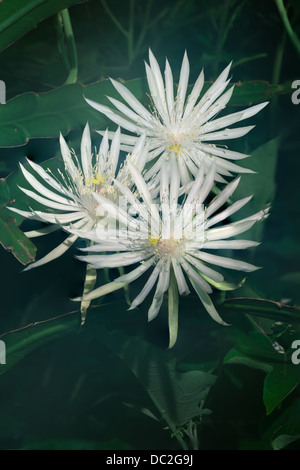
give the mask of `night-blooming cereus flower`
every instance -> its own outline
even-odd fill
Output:
[[[98,153],[93,154],[89,125],[85,126],[81,142],[81,154],[80,159],[71,151],[62,135],[60,137],[60,146],[65,168],[65,173],[58,171],[58,175],[54,175],[28,159],[28,163],[33,171],[31,174],[21,163],[20,167],[25,178],[35,191],[19,187],[25,194],[48,209],[55,210],[55,212],[43,212],[39,210],[23,211],[11,206],[9,209],[27,218],[37,220],[51,224],[43,229],[25,232],[29,238],[41,236],[63,227],[67,232],[67,227],[71,222],[74,227],[81,230],[83,234],[97,225],[102,219],[97,213],[99,208],[96,200],[93,196],[93,192],[100,194],[111,200],[117,200],[119,192],[115,187],[113,181],[116,176],[126,185],[132,184],[128,179],[129,172],[124,164],[117,171],[120,149],[120,128],[115,134],[110,146],[107,133],[104,134]],[[67,251],[79,236],[69,233],[68,237],[57,247],[41,259],[29,265],[25,270],[40,266],[57,258]],[[142,171],[146,158],[146,150],[144,144],[144,136],[138,140],[132,155],[128,156]]]
[[[188,97],[189,64],[187,53],[184,54],[176,97],[174,97],[174,87],[172,71],[166,59],[165,78],[163,79],[158,63],[150,49],[149,54],[150,65],[145,64],[148,83],[153,107],[152,111],[148,111],[125,86],[114,80],[110,80],[127,105],[113,98],[107,97],[115,107],[117,112],[108,107],[90,100],[85,99],[91,106],[107,116],[110,120],[136,135],[140,135],[146,132],[149,145],[149,161],[153,160],[153,165],[145,175],[146,180],[154,177],[159,178],[159,172],[164,164],[175,158],[180,174],[181,183],[184,187],[195,178],[201,164],[207,174],[213,162],[216,166],[215,181],[224,182],[224,177],[231,176],[232,172],[253,172],[234,163],[248,156],[228,149],[224,146],[216,146],[218,142],[245,136],[254,126],[227,128],[230,126],[254,115],[266,106],[266,102],[251,107],[245,110],[214,119],[226,106],[230,99],[233,91],[233,86],[225,91],[229,83],[228,77],[230,65],[226,68],[200,99],[204,83],[204,74],[202,70]],[[123,134],[121,138],[122,149],[130,151],[136,140],[135,136]],[[114,132],[109,132],[109,138],[113,138]]]
[[[168,167],[164,164],[161,171],[160,192],[160,202],[158,206],[154,204],[148,187],[140,172],[129,161],[128,166],[137,190],[133,193],[122,183],[115,180],[115,184],[139,216],[133,217],[122,209],[118,209],[114,203],[97,194],[95,198],[104,207],[110,217],[116,217],[116,228],[108,230],[106,234],[102,231],[95,230],[85,233],[86,237],[94,241],[95,245],[85,250],[93,253],[78,257],[97,269],[136,265],[130,272],[117,278],[112,282],[95,289],[83,298],[89,301],[119,289],[136,280],[147,271],[152,270],[142,290],[132,302],[131,309],[140,305],[156,284],[153,300],[148,313],[149,322],[157,316],[163,301],[164,293],[169,290],[169,326],[170,338],[169,347],[174,346],[177,336],[178,314],[178,294],[184,295],[189,293],[188,281],[192,286],[212,319],[224,325],[209,296],[213,287],[225,290],[233,288],[232,284],[225,282],[223,276],[214,266],[248,272],[259,268],[246,262],[217,255],[209,252],[221,249],[243,249],[256,246],[256,242],[238,239],[229,239],[246,231],[258,220],[262,220],[264,213],[259,213],[238,222],[220,224],[246,204],[252,197],[246,197],[219,211],[230,197],[238,185],[240,177],[230,183],[206,206],[203,205],[214,183],[215,169],[212,165],[206,176],[203,167],[199,170],[187,196],[178,205],[180,180],[175,160],[170,163],[171,171],[170,184],[167,173]]]

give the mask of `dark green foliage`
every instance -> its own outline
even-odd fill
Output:
[[[0,364],[0,449],[80,450],[188,449],[299,449],[300,423],[299,389],[300,366],[292,363],[292,341],[300,340],[299,249],[299,198],[300,106],[291,102],[291,83],[299,79],[299,54],[286,33],[274,1],[163,0],[47,1],[3,0],[0,4],[0,79],[6,82],[7,103],[0,106],[0,222],[1,292],[0,339],[6,342],[7,364]],[[225,295],[214,294],[213,300],[222,318],[232,326],[224,327],[213,322],[193,295],[180,299],[178,340],[173,349],[168,351],[167,295],[160,316],[148,325],[146,301],[138,310],[128,311],[123,290],[107,296],[89,309],[86,324],[81,329],[79,305],[69,299],[81,295],[85,274],[83,264],[73,258],[81,241],[60,259],[33,271],[21,273],[22,266],[43,255],[62,241],[67,234],[59,232],[34,240],[37,247],[22,233],[43,224],[24,220],[4,207],[9,204],[24,210],[41,207],[22,193],[17,185],[29,187],[16,163],[28,157],[54,173],[61,164],[58,142],[59,131],[63,133],[71,147],[78,150],[83,126],[89,121],[94,145],[99,146],[99,135],[94,131],[117,127],[85,103],[84,96],[109,106],[108,96],[118,97],[108,78],[120,79],[146,106],[150,106],[143,63],[150,46],[162,66],[167,56],[177,81],[184,49],[188,52],[191,68],[190,85],[194,82],[203,65],[207,87],[231,60],[235,89],[226,113],[270,99],[270,105],[248,122],[257,126],[246,137],[224,144],[252,156],[240,163],[258,173],[243,175],[233,201],[254,193],[253,199],[236,214],[237,218],[246,217],[271,204],[270,216],[263,222],[255,225],[246,235],[263,243],[257,248],[234,254],[264,268],[249,275],[240,288]],[[300,38],[299,6],[296,0],[285,1],[292,30]],[[61,9],[69,8],[77,52],[73,50],[66,22],[62,25]],[[239,283],[244,275],[228,272],[228,281]],[[142,286],[143,279],[130,286],[131,299]],[[97,285],[105,283],[103,273],[98,273]]]

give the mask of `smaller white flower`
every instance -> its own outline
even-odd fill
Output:
[[[68,224],[72,223],[74,227],[81,230],[84,237],[85,231],[89,231],[99,223],[100,218],[97,214],[98,203],[93,196],[93,192],[100,194],[111,200],[118,200],[119,193],[114,184],[114,179],[116,175],[124,185],[131,186],[128,170],[125,163],[118,170],[120,149],[120,128],[115,134],[110,146],[107,131],[104,135],[98,153],[93,154],[89,127],[87,123],[82,136],[81,145],[81,155],[79,160],[74,151],[70,150],[64,138],[60,134],[60,146],[65,168],[64,174],[58,170],[58,174],[54,175],[28,159],[27,160],[33,172],[28,171],[20,162],[21,172],[34,191],[20,187],[26,195],[53,212],[46,212],[38,210],[24,211],[11,206],[7,208],[27,218],[41,221],[52,225],[40,229],[24,233],[30,238],[41,236],[62,228],[67,231]],[[57,247],[41,259],[29,265],[25,270],[40,266],[57,258],[67,251],[78,238],[74,233],[70,235]],[[137,142],[132,154],[129,158],[142,170],[147,158],[147,150],[144,144],[144,135]]]
[[[240,178],[230,183],[204,208],[203,204],[214,185],[215,169],[212,165],[206,177],[202,167],[199,171],[187,197],[178,205],[180,179],[174,159],[171,163],[171,175],[168,179],[166,164],[162,167],[160,186],[160,206],[155,205],[148,187],[141,174],[134,165],[128,162],[128,167],[137,190],[134,195],[127,186],[115,180],[115,184],[139,216],[133,217],[122,209],[118,209],[115,203],[95,194],[95,198],[112,218],[116,217],[116,229],[108,229],[107,234],[96,229],[85,233],[85,236],[97,244],[82,250],[95,253],[77,257],[97,269],[140,264],[130,272],[117,278],[112,282],[96,289],[82,298],[89,301],[121,288],[137,279],[152,267],[152,272],[142,290],[132,302],[131,309],[140,305],[156,284],[153,300],[148,313],[149,321],[157,316],[163,301],[164,293],[169,289],[169,313],[170,347],[174,345],[177,335],[178,294],[185,295],[189,293],[188,280],[193,287],[207,311],[214,320],[224,325],[209,296],[212,291],[212,286],[226,291],[235,287],[229,283],[225,283],[222,274],[216,270],[214,266],[248,272],[259,269],[255,266],[245,262],[209,253],[210,250],[229,249],[238,250],[255,246],[259,244],[250,240],[229,239],[248,230],[258,220],[264,217],[260,212],[238,222],[219,225],[248,202],[252,197],[243,198],[219,212],[238,185]],[[103,254],[103,252],[116,252],[112,254]],[[81,231],[72,229],[75,234]]]
[[[230,149],[223,145],[218,146],[219,142],[237,138],[245,135],[255,126],[228,128],[234,124],[254,116],[269,103],[265,102],[231,114],[216,118],[224,109],[230,100],[233,92],[234,86],[225,91],[230,81],[228,77],[231,63],[227,66],[217,79],[201,97],[204,81],[204,72],[201,72],[188,96],[187,95],[190,66],[186,52],[182,62],[177,93],[174,98],[174,85],[172,71],[167,59],[163,78],[158,62],[149,49],[149,59],[150,65],[145,64],[148,83],[153,107],[149,112],[126,87],[117,81],[111,79],[112,84],[126,103],[126,105],[115,98],[107,97],[118,111],[88,99],[85,100],[94,108],[102,113],[115,123],[135,135],[147,134],[146,141],[149,145],[149,160],[154,163],[145,176],[146,181],[155,176],[159,180],[159,174],[163,165],[172,159],[176,160],[181,180],[181,185],[185,186],[196,177],[200,165],[207,174],[213,162],[216,167],[215,180],[219,182],[225,182],[224,177],[232,176],[232,173],[253,172],[234,163],[249,156]],[[132,135],[121,134],[121,149],[130,152],[135,142],[136,137]],[[113,139],[114,133],[109,132],[109,138]]]

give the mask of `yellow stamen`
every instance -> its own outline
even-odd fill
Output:
[[[181,151],[181,145],[176,144],[171,146],[170,145],[169,149],[174,151],[177,155],[180,155]]]
[[[96,185],[101,185],[105,184],[108,177],[109,176],[103,177],[100,175],[102,174],[96,173],[95,172],[94,176],[88,179],[88,183]]]
[[[160,237],[156,238],[149,238],[148,243],[149,246],[152,245],[156,246],[159,241],[160,241]]]

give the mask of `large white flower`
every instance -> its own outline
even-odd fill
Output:
[[[165,162],[175,158],[180,173],[181,183],[183,187],[196,177],[200,164],[208,172],[213,162],[216,167],[215,181],[225,182],[223,177],[231,176],[232,172],[252,172],[234,163],[248,156],[244,154],[229,150],[226,146],[216,146],[218,142],[245,136],[254,126],[241,127],[228,129],[231,125],[253,116],[266,106],[266,102],[251,107],[245,110],[214,119],[226,106],[230,99],[233,91],[233,86],[225,91],[229,83],[228,76],[231,64],[227,67],[199,100],[204,83],[204,72],[201,72],[192,89],[191,93],[187,96],[189,73],[189,62],[186,52],[184,55],[176,98],[174,98],[174,86],[171,68],[167,60],[165,68],[165,79],[163,79],[158,63],[150,49],[149,56],[150,65],[145,64],[147,77],[153,108],[150,112],[143,106],[127,88],[117,81],[111,80],[112,84],[124,100],[128,106],[113,98],[107,97],[115,107],[117,111],[88,99],[85,100],[93,107],[105,115],[112,121],[135,135],[140,135],[146,132],[149,145],[149,161],[153,160],[153,164],[145,176],[146,180],[155,177],[159,178],[159,173]],[[121,139],[122,149],[130,151],[135,143],[136,136],[122,134]],[[109,132],[109,138],[113,138],[114,132]]]
[[[130,272],[117,278],[112,282],[97,288],[83,298],[89,301],[121,288],[134,281],[151,268],[153,269],[143,289],[132,302],[131,309],[137,307],[157,284],[147,319],[152,320],[159,312],[165,292],[169,289],[169,313],[170,347],[174,345],[177,335],[178,293],[184,295],[189,293],[188,280],[192,285],[204,306],[213,319],[224,325],[209,296],[213,287],[228,290],[234,286],[224,281],[223,275],[210,265],[249,272],[259,268],[246,262],[213,254],[206,250],[227,249],[243,249],[256,246],[256,242],[238,239],[229,239],[248,230],[258,220],[264,218],[264,211],[237,222],[220,224],[246,204],[252,197],[246,197],[219,211],[237,187],[240,177],[231,182],[204,208],[203,204],[214,185],[215,169],[212,165],[206,177],[203,168],[200,169],[188,195],[178,205],[180,181],[175,160],[171,160],[170,185],[167,165],[163,165],[161,172],[160,191],[160,206],[155,205],[148,187],[140,172],[129,161],[128,165],[136,188],[135,194],[119,181],[114,181],[120,192],[136,212],[137,216],[133,217],[114,203],[95,193],[95,198],[111,218],[116,218],[115,228],[105,231],[97,229],[85,233],[86,237],[94,241],[95,245],[83,250],[94,253],[78,257],[97,269],[124,266],[139,265]],[[111,254],[102,254],[105,252],[116,252]],[[74,233],[81,233],[74,228]]]
[[[120,128],[115,134],[110,147],[107,131],[104,135],[98,152],[93,154],[89,127],[87,123],[82,136],[80,162],[74,151],[70,150],[64,138],[60,134],[60,146],[65,168],[64,174],[59,171],[59,175],[54,175],[34,162],[27,160],[36,177],[20,163],[20,167],[25,178],[35,191],[19,187],[25,194],[53,212],[45,212],[37,210],[25,211],[10,206],[9,209],[27,218],[37,220],[51,224],[47,227],[24,233],[30,238],[44,235],[63,227],[67,232],[67,226],[71,223],[83,233],[90,230],[97,225],[102,218],[97,215],[98,204],[93,196],[93,192],[103,195],[109,199],[114,200],[118,198],[119,192],[113,181],[116,175],[124,185],[130,186],[129,173],[125,163],[118,170],[120,147]],[[40,266],[55,259],[68,250],[73,243],[77,240],[78,236],[70,233],[67,238],[57,247],[41,259],[29,265],[25,270]],[[144,144],[145,137],[143,135],[137,142],[132,154],[129,158],[142,170],[146,160],[147,150]]]

